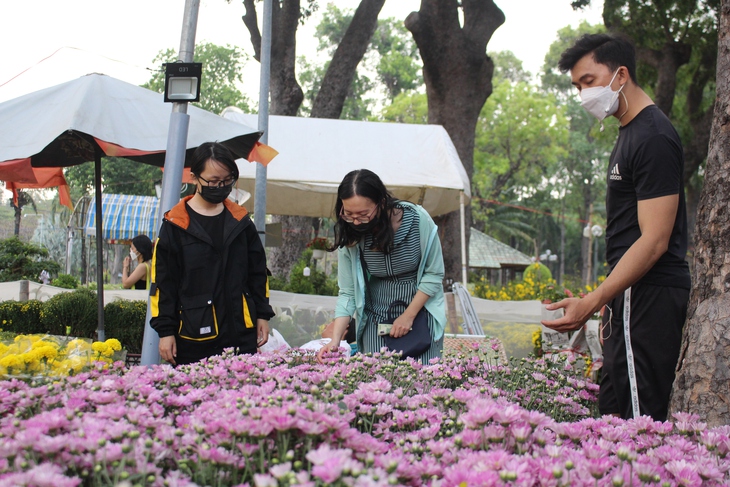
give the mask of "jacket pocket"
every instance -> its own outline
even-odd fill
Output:
[[[215,307],[211,299],[204,297],[188,298],[180,308],[180,324],[178,335],[183,339],[195,341],[205,341],[217,338],[219,333],[218,325]]]
[[[248,304],[249,302],[245,293],[242,295],[243,313],[244,323],[246,328],[254,328],[255,324],[254,325],[255,308],[252,313],[252,311]]]

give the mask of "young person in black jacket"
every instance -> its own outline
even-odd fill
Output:
[[[237,353],[253,353],[268,340],[269,330],[268,320],[275,315],[268,301],[268,283],[265,253],[255,227],[244,208],[227,199],[239,176],[233,155],[220,143],[209,142],[201,145],[194,154],[191,172],[196,180],[196,194],[185,198],[165,214],[154,254],[151,292],[152,326],[160,336],[159,349],[162,359],[172,364],[188,364],[223,352],[225,348],[233,347]]]

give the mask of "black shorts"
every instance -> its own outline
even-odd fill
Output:
[[[629,333],[640,415],[647,415],[658,421],[665,421],[679,353],[690,291],[686,289],[644,284],[639,283],[630,288],[629,311]],[[599,411],[603,414],[619,414],[623,419],[634,418],[627,352],[624,329],[624,299],[624,292],[607,304],[611,311],[604,311],[604,324],[602,332],[604,360],[599,395]]]

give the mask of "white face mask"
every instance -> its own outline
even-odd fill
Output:
[[[131,249],[129,254],[132,260],[136,260],[139,254],[135,252],[132,250]]]
[[[581,106],[592,115],[602,122],[607,117],[614,114],[617,110],[619,105],[618,97],[624,86],[623,84],[618,91],[613,91],[610,87],[618,72],[618,68],[607,86],[586,88],[580,92]],[[601,130],[603,130],[603,126],[601,123]]]

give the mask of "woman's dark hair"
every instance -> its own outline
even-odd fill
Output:
[[[569,71],[587,54],[591,53],[595,62],[606,66],[612,71],[616,71],[620,66],[625,66],[633,83],[638,86],[636,71],[635,49],[631,40],[624,36],[605,34],[585,34],[576,41],[574,45],[563,52],[558,64],[559,69],[564,73]]]
[[[205,142],[196,149],[193,155],[190,170],[194,175],[199,176],[205,170],[207,161],[211,159],[223,165],[230,170],[231,174],[237,179],[239,178],[239,172],[238,167],[235,162],[235,158],[229,149],[222,144],[217,142]]]
[[[392,249],[394,234],[390,218],[393,210],[398,201],[386,188],[380,178],[370,170],[362,169],[352,171],[345,176],[339,186],[335,208],[334,245],[330,250],[355,245],[360,241],[363,235],[354,231],[351,226],[340,217],[343,207],[342,201],[357,196],[368,198],[378,206],[374,225],[370,233],[373,239],[372,248],[388,253]]]
[[[144,235],[137,235],[132,239],[132,243],[140,254],[142,255],[144,261],[148,261],[152,259],[153,249],[152,243],[148,236]]]

